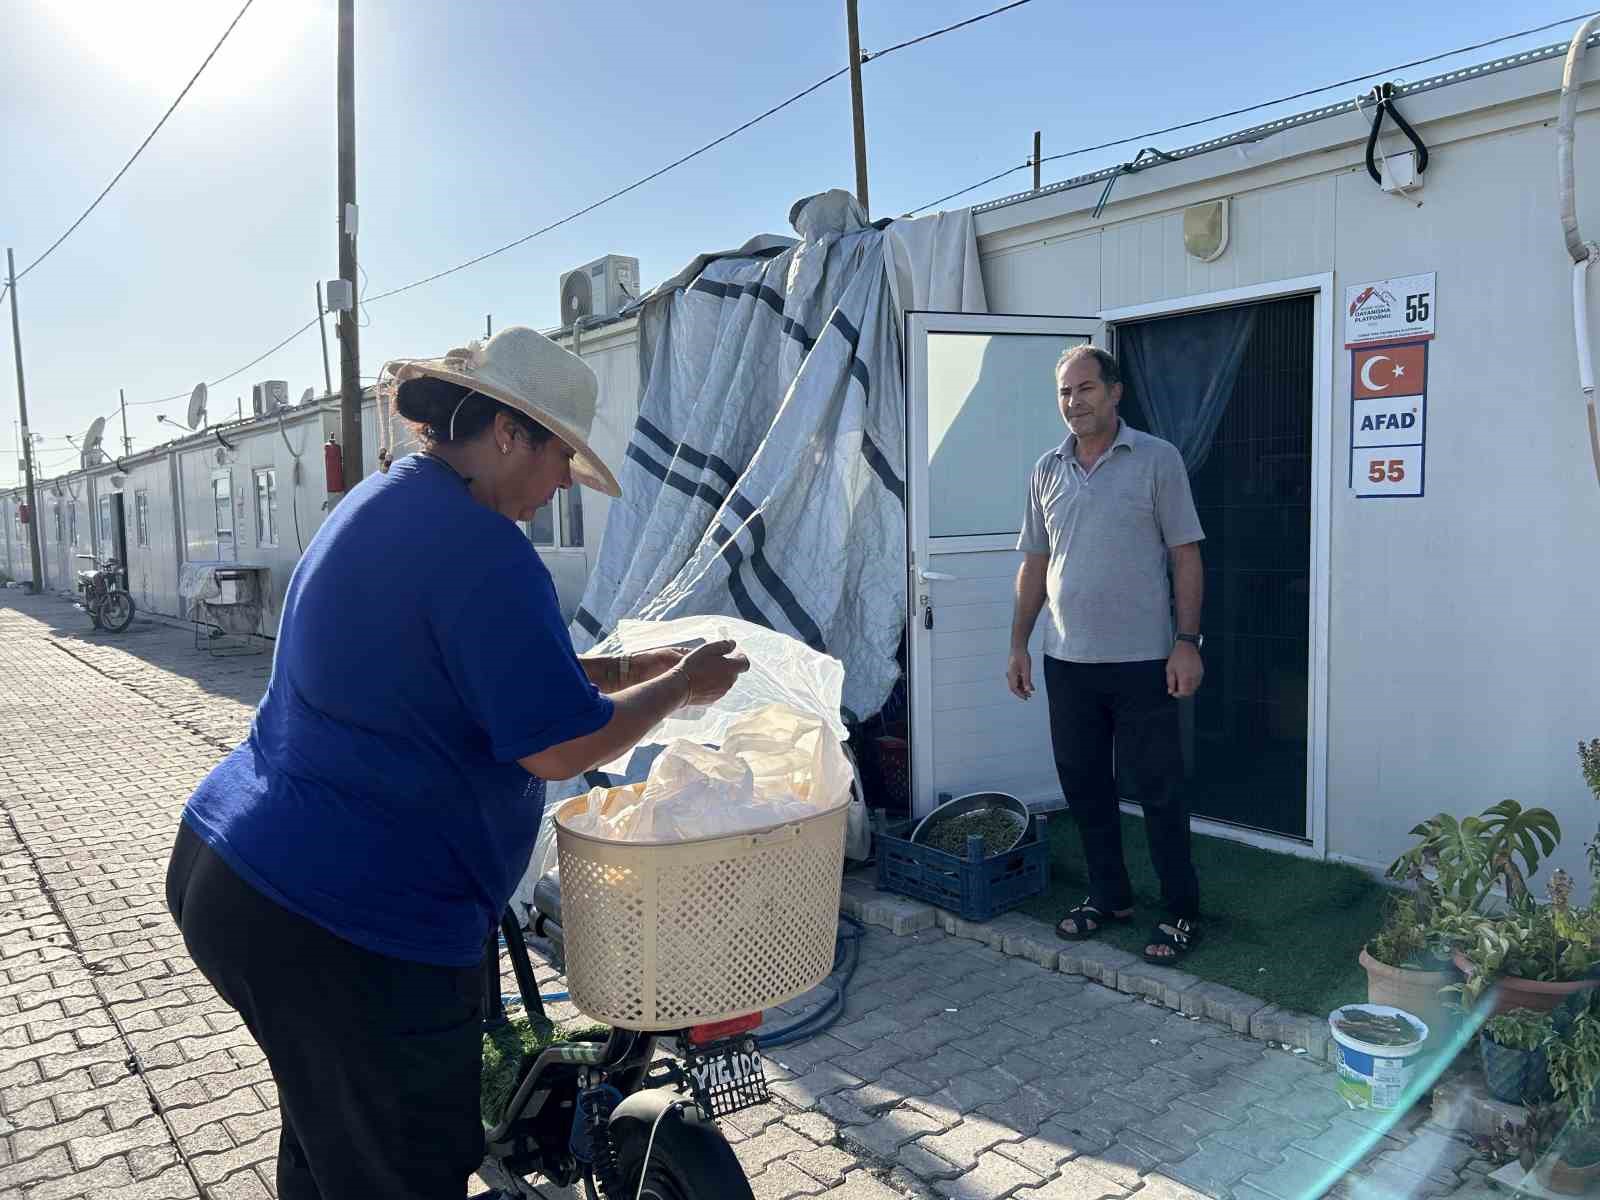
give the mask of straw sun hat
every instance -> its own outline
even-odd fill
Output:
[[[500,330],[485,343],[474,341],[437,359],[394,359],[383,367],[384,384],[392,388],[413,378],[431,377],[469,388],[519,411],[556,435],[576,452],[571,471],[575,481],[610,496],[620,496],[621,490],[611,470],[589,444],[597,404],[598,386],[594,371],[581,359],[529,327],[513,326]]]

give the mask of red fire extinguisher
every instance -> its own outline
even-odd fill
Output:
[[[342,493],[345,489],[341,448],[331,435],[324,447],[324,457],[326,489],[329,494]]]

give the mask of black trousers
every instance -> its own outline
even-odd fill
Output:
[[[1068,662],[1046,657],[1044,669],[1055,761],[1064,795],[1080,832],[1090,879],[1091,902],[1105,911],[1131,908],[1133,897],[1123,852],[1118,796],[1142,804],[1151,858],[1161,885],[1164,908],[1174,917],[1198,918],[1199,889],[1191,854],[1189,814],[1182,787],[1183,770],[1177,703],[1167,692],[1164,660],[1092,664]]]
[[[167,875],[167,903],[195,963],[227,1003],[237,1010],[269,1061],[280,1099],[282,1119],[277,1166],[279,1200],[395,1200],[460,1200],[484,1153],[479,1101],[481,1058],[481,968],[456,969],[403,961],[369,952],[282,908],[247,884],[185,824],[180,827]]]

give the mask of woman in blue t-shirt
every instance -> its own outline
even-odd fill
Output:
[[[332,1200],[359,1195],[459,1200],[484,1151],[478,1114],[481,969],[486,943],[531,856],[548,781],[568,779],[624,753],[676,707],[719,699],[748,665],[729,642],[615,658],[577,658],[563,624],[550,575],[518,525],[576,482],[619,496],[615,477],[589,445],[598,385],[588,365],[531,329],[515,327],[441,359],[391,362],[382,380],[423,450],[362,481],[339,503],[305,551],[286,592],[271,678],[246,741],[204,779],[187,804],[168,872],[167,901],[197,966],[243,1019],[268,1059],[283,1110],[277,1168],[279,1200]]]

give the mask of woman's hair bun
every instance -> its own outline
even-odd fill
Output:
[[[395,403],[397,411],[405,419],[443,434],[448,427],[451,416],[468,390],[463,386],[429,376],[420,376],[402,382],[396,390]]]

